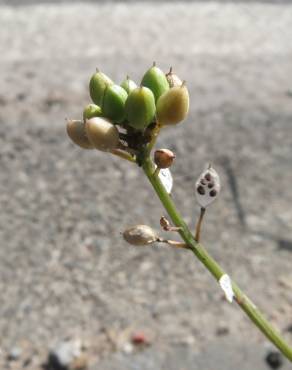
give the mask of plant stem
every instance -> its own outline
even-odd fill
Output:
[[[168,193],[166,191],[158,176],[153,175],[154,173],[154,164],[148,155],[143,158],[142,167],[144,171],[172,221],[176,226],[181,228],[179,232],[181,236],[191,250],[196,256],[205,266],[218,282],[225,272],[217,262],[212,258],[201,244],[197,243],[185,222],[180,214],[177,210],[175,205]],[[232,282],[232,286],[234,293],[235,299],[238,304],[254,323],[277,348],[292,362],[292,349],[281,336],[263,316],[262,314],[249,298],[242,292],[235,282]]]

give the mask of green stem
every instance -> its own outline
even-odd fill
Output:
[[[142,167],[145,173],[175,226],[180,227],[180,235],[189,247],[189,248],[211,273],[218,282],[225,273],[224,271],[220,266],[208,253],[200,243],[197,243],[185,222],[180,214],[177,210],[175,205],[168,193],[166,191],[158,176],[154,176],[155,167],[151,159],[148,156],[144,158]],[[241,308],[255,324],[276,347],[292,362],[292,349],[281,336],[263,316],[256,306],[252,302],[240,289],[235,282],[232,282],[232,286],[236,301]]]

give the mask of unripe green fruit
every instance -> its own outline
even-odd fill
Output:
[[[86,134],[85,126],[83,121],[77,120],[68,120],[67,123],[66,130],[67,128],[67,133],[70,138],[74,143],[82,148],[87,149],[93,149],[93,146],[89,140]]]
[[[126,116],[129,122],[130,126],[138,130],[142,130],[148,126],[152,121],[154,117],[156,108],[155,105],[155,99],[153,94],[151,90],[146,87],[140,87],[135,89],[130,93],[126,102]]]
[[[157,113],[156,111],[158,122],[162,125],[173,125],[178,123],[185,119],[188,113],[189,107],[189,96],[187,87],[184,84],[179,87],[174,87],[170,89],[160,97],[157,103]]]
[[[91,98],[95,104],[100,105],[101,107],[105,89],[108,85],[112,85],[113,81],[107,76],[103,73],[98,71],[91,77],[89,85],[89,90]]]
[[[153,229],[146,225],[136,225],[126,229],[123,233],[123,238],[130,244],[138,246],[142,246],[151,244],[157,241],[158,237],[156,233]]]
[[[119,133],[115,125],[111,123],[108,119],[100,117],[96,117],[86,120],[85,126],[87,135],[90,141],[95,148],[104,151],[110,151],[117,148],[119,144]]]
[[[114,84],[109,86],[105,89],[102,107],[103,114],[115,122],[120,122],[124,120],[125,116],[125,103],[127,99],[128,95],[126,91],[119,85]]]
[[[169,90],[169,85],[166,77],[162,70],[161,70],[157,67],[155,65],[149,69],[144,75],[142,79],[141,85],[149,88],[153,93],[155,98],[155,102],[157,102],[158,98],[164,93]]]
[[[102,112],[100,107],[97,105],[93,104],[89,104],[84,108],[83,115],[83,119],[85,123],[86,119],[90,119],[90,118],[102,116]]]
[[[128,94],[136,88],[137,88],[137,87],[136,83],[127,76],[127,78],[121,83],[121,87],[125,89]]]

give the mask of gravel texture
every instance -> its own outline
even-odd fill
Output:
[[[64,118],[80,118],[83,106],[89,102],[87,86],[90,76],[97,66],[118,82],[128,73],[137,82],[154,59],[165,71],[171,66],[187,82],[191,97],[191,113],[184,124],[162,132],[158,145],[172,150],[178,155],[173,169],[174,183],[173,198],[192,228],[198,213],[194,195],[195,181],[206,164],[211,162],[220,174],[222,183],[222,196],[207,212],[202,238],[207,248],[291,342],[292,306],[292,173],[291,169],[292,157],[292,6],[269,4],[219,4],[215,3],[173,4],[66,4],[57,5],[0,6],[0,76],[0,208],[0,303],[0,368],[40,370],[51,347],[68,336],[82,340],[91,370],[139,369],[197,370],[266,369],[264,359],[267,348],[265,339],[236,306],[225,301],[217,284],[199,263],[187,252],[158,247],[136,249],[125,244],[119,233],[127,226],[142,222],[158,229],[163,210],[138,168],[104,153],[82,150],[73,145],[66,136]],[[145,331],[150,343],[147,348],[130,345],[131,332]],[[10,361],[7,357],[13,348],[19,348],[20,358]],[[290,369],[286,360],[283,369]]]

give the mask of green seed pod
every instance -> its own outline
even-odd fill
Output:
[[[153,229],[146,225],[136,225],[126,229],[123,233],[123,238],[130,244],[138,246],[142,246],[151,244],[157,241],[158,237],[156,233],[155,233]]]
[[[87,149],[93,149],[93,146],[89,140],[86,134],[85,126],[83,121],[77,120],[68,120],[67,123],[66,130],[67,128],[67,133],[70,138],[74,143],[82,148]]]
[[[102,102],[105,89],[107,86],[113,84],[113,81],[107,76],[103,73],[98,71],[90,78],[89,89],[90,95],[94,103],[100,106],[102,105]]]
[[[169,71],[166,75],[167,80],[170,88],[177,86],[181,86],[182,85],[182,81],[181,80],[177,75],[172,72],[172,66]]]
[[[155,98],[155,102],[157,102],[158,98],[164,93],[169,90],[169,85],[166,77],[162,70],[155,66],[155,63],[144,75],[142,79],[141,85],[149,88],[153,93]]]
[[[136,88],[137,88],[137,86],[135,82],[128,77],[130,76],[127,76],[125,80],[121,83],[121,87],[125,89],[128,94]]]
[[[119,133],[115,125],[106,118],[99,117],[95,117],[85,121],[85,126],[87,135],[90,141],[95,148],[99,150],[107,152],[117,148],[119,144]]]
[[[89,104],[84,108],[83,115],[83,119],[85,123],[86,119],[90,119],[90,118],[102,116],[102,112],[100,107],[97,105],[93,104]]]
[[[184,83],[179,87],[175,87],[171,88],[165,93],[160,97],[157,103],[157,117],[158,121],[162,126],[167,125],[173,125],[178,123],[185,119],[188,113],[189,107],[189,97],[188,90]]]
[[[142,130],[148,126],[152,121],[154,117],[156,108],[155,105],[155,99],[153,94],[151,90],[146,87],[140,87],[135,89],[130,93],[126,102],[126,116],[129,122],[130,126],[138,130]]]
[[[105,90],[102,106],[103,115],[109,118],[115,122],[120,122],[124,120],[125,116],[125,105],[128,95],[127,93],[121,86],[113,84],[113,85],[108,86]]]

